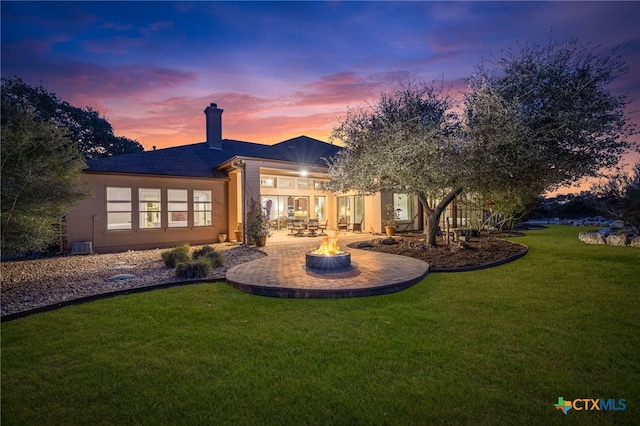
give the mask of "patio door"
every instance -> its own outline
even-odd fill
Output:
[[[337,196],[337,218],[339,223],[341,219],[345,219],[348,224],[359,223],[364,219],[364,195],[356,195],[354,196]]]

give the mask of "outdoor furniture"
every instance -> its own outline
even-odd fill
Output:
[[[298,220],[294,222],[294,229],[295,233],[294,236],[304,236],[304,233],[307,228],[307,224],[304,222]]]
[[[289,231],[288,235],[294,235],[295,233],[295,220],[291,219],[288,219],[287,222],[287,230]]]
[[[321,232],[317,235],[323,236],[326,236],[326,230],[328,226],[328,220],[326,220],[324,224],[318,224],[318,228],[320,231]]]
[[[348,229],[348,223],[345,217],[338,220],[338,231],[345,230],[343,231],[347,231]]]
[[[352,225],[352,229],[351,229],[355,234],[355,232],[359,232],[362,233],[362,221],[363,223],[362,219],[359,223],[353,223]]]
[[[319,228],[317,219],[311,219],[308,224],[307,227],[308,232],[309,230],[309,236],[313,237],[317,236],[317,233],[316,232]]]

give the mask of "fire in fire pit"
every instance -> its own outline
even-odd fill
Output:
[[[306,253],[306,267],[318,272],[334,272],[344,270],[351,267],[351,253],[339,250],[339,237],[325,237],[322,242],[319,248],[313,251]]]

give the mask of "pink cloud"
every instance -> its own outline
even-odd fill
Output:
[[[265,98],[239,93],[224,92],[198,97],[172,97],[160,101],[148,102],[144,104],[143,116],[128,116],[125,111],[116,111],[109,118],[117,134],[122,135],[138,140],[146,149],[157,148],[200,142],[205,139],[205,121],[204,110],[210,103],[214,102],[225,111],[223,115],[223,138],[263,143],[274,143],[303,134],[323,140],[327,140],[331,129],[336,122],[337,114],[331,111],[294,117],[282,115],[263,116],[276,107],[280,106],[283,100],[274,98]]]
[[[30,75],[30,79],[42,80],[49,89],[55,92],[63,99],[77,106],[85,106],[88,99],[92,105],[96,98],[108,104],[109,99],[130,98],[138,97],[138,103],[140,96],[166,89],[175,88],[197,80],[195,73],[179,71],[174,69],[156,66],[131,64],[108,67],[86,62],[60,62],[36,61],[30,65],[36,69],[44,70],[41,75]],[[15,71],[17,75],[26,75],[19,69]]]
[[[343,72],[323,77],[319,80],[304,86],[303,90],[293,94],[294,103],[298,105],[320,105],[335,104],[346,105],[354,102],[359,103],[367,100],[375,96],[377,92],[382,91],[387,83],[397,84],[396,78],[405,79],[407,75],[404,71],[385,73],[364,77],[352,72]]]

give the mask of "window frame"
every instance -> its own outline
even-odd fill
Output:
[[[189,225],[189,190],[182,188],[167,188],[167,228],[187,228]],[[174,214],[179,214],[184,216],[184,220],[173,220]],[[184,193],[184,200],[176,198],[172,198],[177,193]],[[183,209],[175,208],[179,205],[182,205]]]
[[[212,214],[213,192],[211,189],[192,189],[193,223],[193,227],[203,227],[212,226],[213,222]],[[208,201],[196,201],[196,196],[197,192],[208,193]],[[204,224],[200,224],[197,216],[204,213]],[[198,208],[200,204],[205,206],[205,208],[208,204],[208,208],[202,209]]]
[[[139,219],[138,228],[140,230],[162,229],[162,188],[158,188],[138,187],[138,215]],[[149,193],[157,193],[158,198],[157,200],[153,199],[150,200],[142,198],[145,191]],[[157,219],[156,221],[150,218],[155,215]],[[148,224],[152,226],[144,226]],[[154,205],[151,207],[148,205]]]
[[[105,189],[106,212],[107,224],[107,231],[128,231],[133,230],[133,202],[132,198],[133,194],[132,187],[116,186],[106,186]],[[119,222],[115,223],[110,220],[111,215],[128,215],[128,227],[111,227],[119,223],[126,223],[124,222]],[[124,190],[128,190],[128,199],[110,199],[109,196],[110,189]],[[109,207],[118,205],[128,205],[128,209],[113,209]]]

